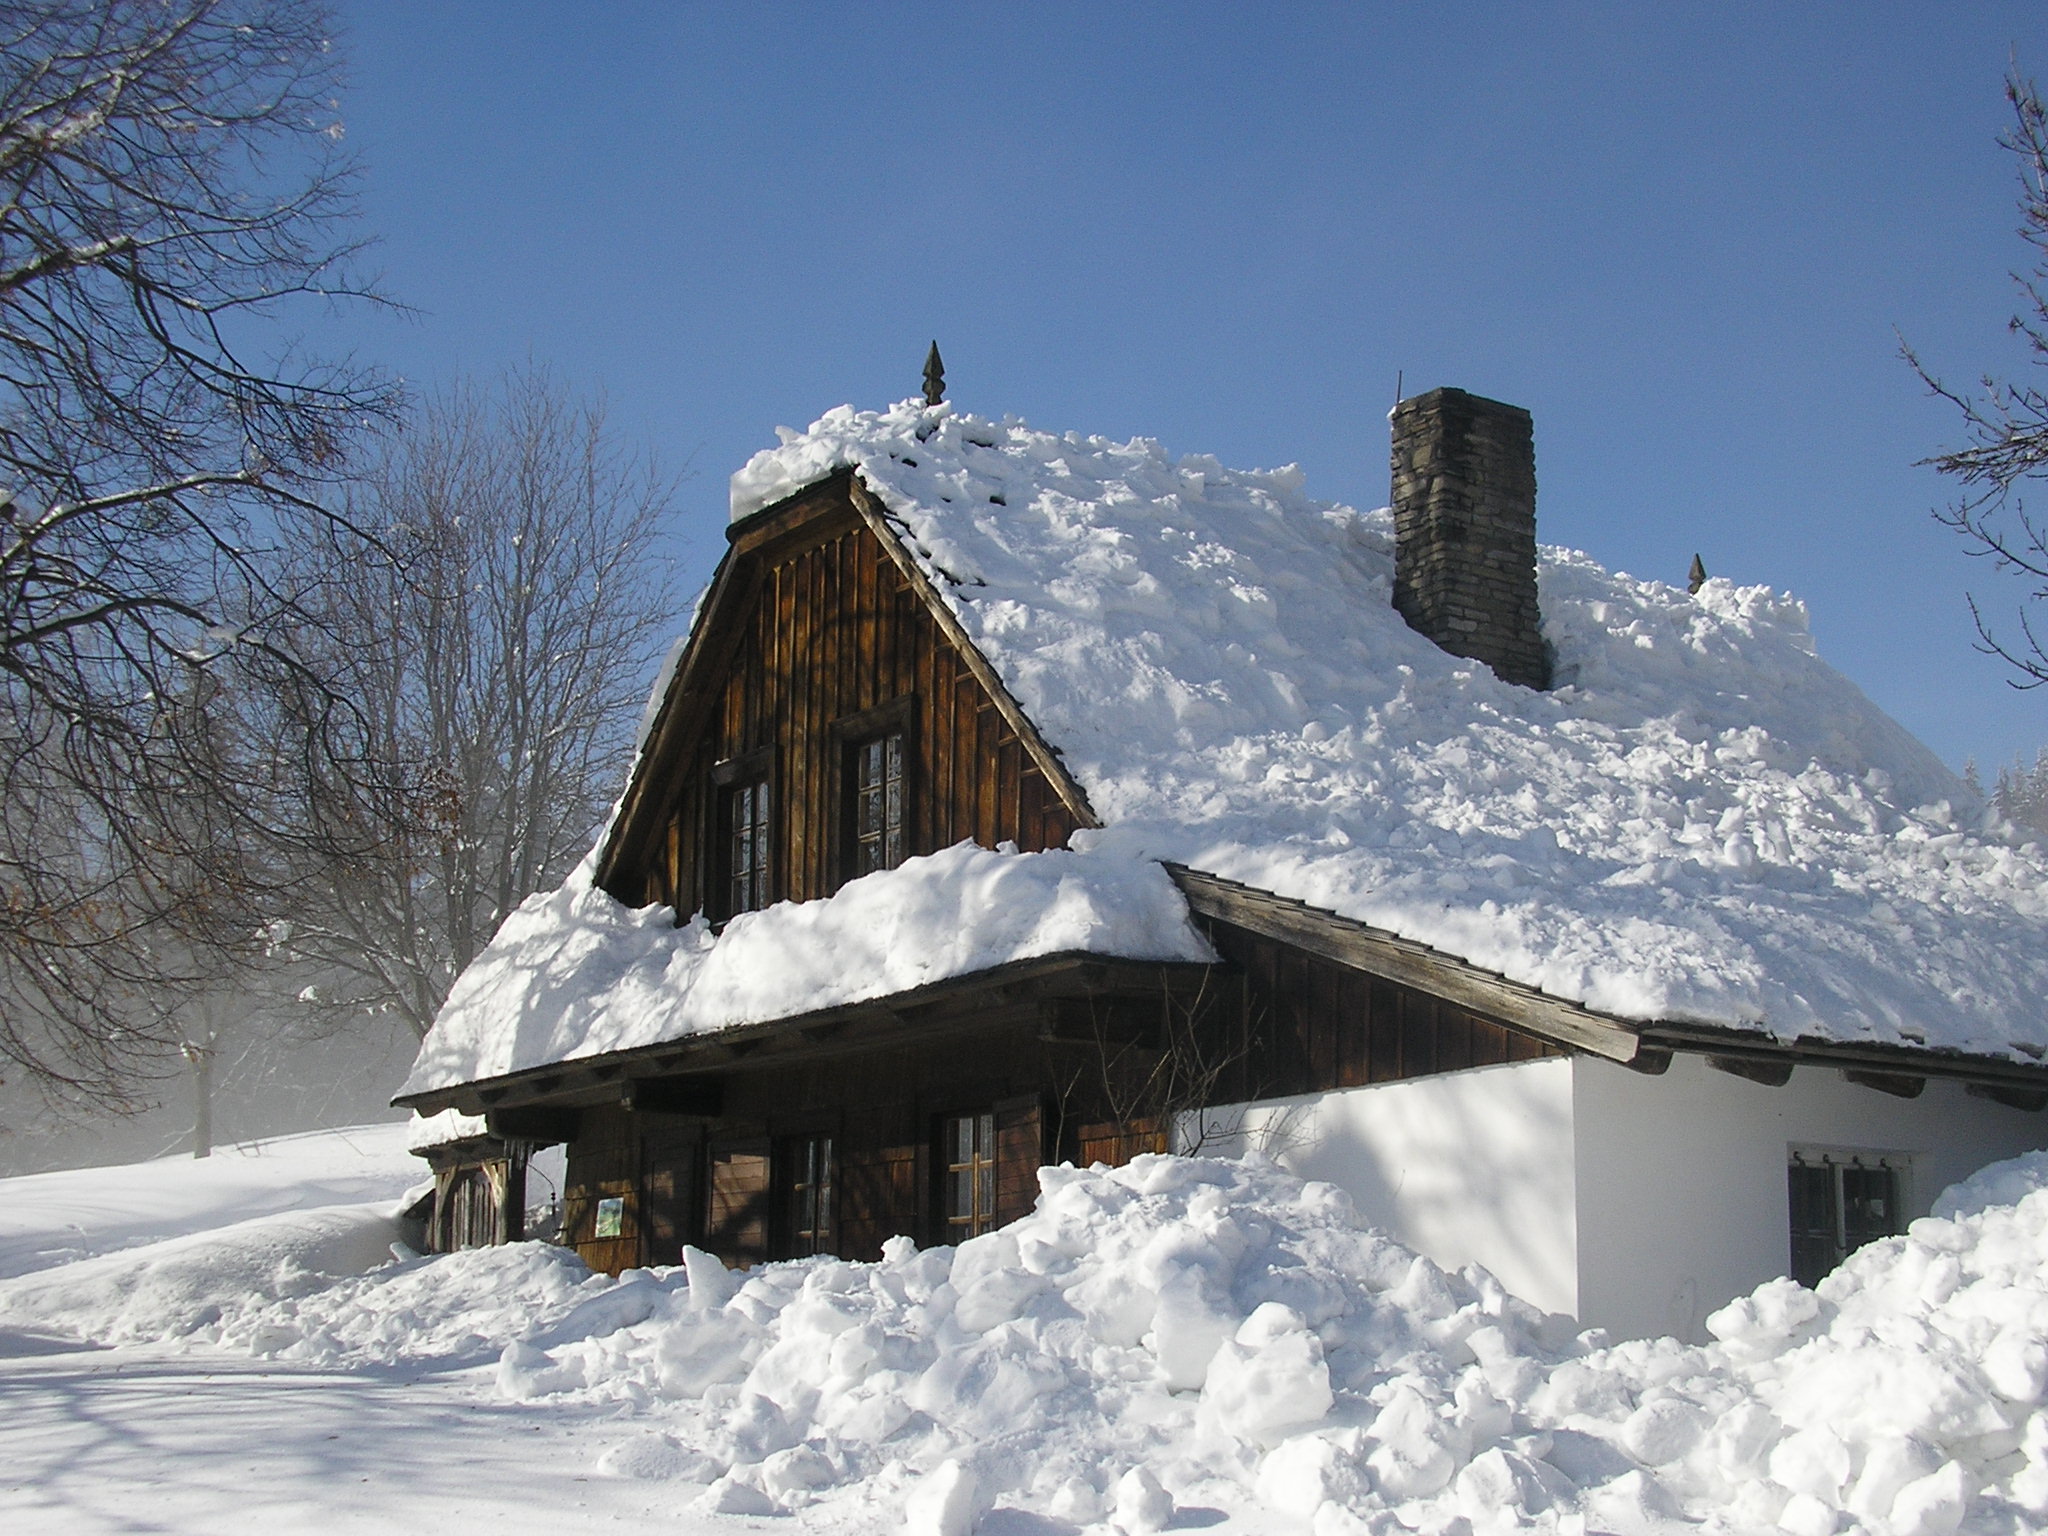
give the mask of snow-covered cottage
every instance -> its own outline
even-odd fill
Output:
[[[565,1237],[599,1268],[674,1262],[687,1242],[735,1261],[959,1240],[1028,1209],[1042,1162],[1123,1158],[1170,1144],[1256,1148],[1350,1191],[1364,1214],[1447,1265],[1480,1261],[1531,1301],[1625,1333],[1693,1333],[1709,1309],[1779,1272],[1815,1277],[1863,1239],[1898,1229],[1954,1177],[2041,1143],[2048,1087],[2048,857],[1995,824],[1941,762],[1815,656],[1801,606],[1769,589],[1640,582],[1536,541],[1528,413],[1450,389],[1396,407],[1392,512],[1360,512],[1306,498],[1297,470],[1262,472],[910,402],[879,413],[837,409],[735,475],[728,551],[654,700],[631,781],[600,847],[561,889],[529,900],[458,982],[396,1102],[470,1116],[434,1156],[452,1200],[443,1242],[505,1235],[526,1150],[566,1141]]]

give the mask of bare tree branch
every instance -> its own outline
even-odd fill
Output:
[[[2048,653],[2034,627],[2033,605],[2048,598],[2048,531],[2028,513],[2022,493],[2027,483],[2048,472],[2048,391],[2035,384],[1984,377],[1973,391],[1952,387],[1933,374],[1910,346],[1902,345],[1902,355],[1931,393],[1953,405],[1962,421],[1965,444],[1922,460],[1959,483],[1958,497],[1934,516],[1961,536],[1969,553],[2022,582],[2015,640],[1999,634],[1974,596],[1969,603],[1980,650],[2006,663],[2013,686],[2027,690],[2048,683]],[[2048,366],[2048,113],[2035,86],[2015,68],[2006,77],[2005,92],[2014,120],[1998,141],[2015,159],[2019,180],[2020,236],[2034,252],[2032,270],[2012,274],[2023,305],[2009,320],[2008,329],[2023,340],[2033,366]]]
[[[320,7],[281,0],[0,0],[0,793],[0,1055],[81,1094],[113,1097],[175,1049],[184,1001],[259,951],[261,931],[316,850],[302,805],[313,786],[379,772],[357,713],[320,670],[319,615],[286,555],[305,527],[329,524],[355,439],[396,412],[394,387],[349,363],[303,358],[278,329],[305,303],[378,296],[352,269],[362,247],[349,230],[353,170],[337,144],[338,63]]]
[[[325,537],[306,563],[334,574],[319,588],[321,631],[339,645],[322,669],[346,680],[377,758],[404,768],[395,797],[382,782],[340,775],[316,806],[322,819],[309,839],[345,850],[322,869],[277,935],[279,953],[316,973],[315,998],[342,1019],[368,1010],[398,1016],[423,1035],[454,979],[526,895],[558,882],[588,850],[604,813],[625,782],[643,690],[657,647],[677,625],[676,596],[661,543],[672,484],[614,442],[600,405],[574,401],[543,369],[511,372],[492,393],[463,386],[437,399],[364,480],[349,510],[363,534]],[[381,829],[375,847],[361,848],[360,829]]]

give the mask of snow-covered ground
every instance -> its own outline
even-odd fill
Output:
[[[1005,1536],[1199,1529],[1233,1533],[1787,1532],[1794,1536],[1985,1536],[2048,1528],[2048,1153],[1996,1168],[1945,1195],[1934,1216],[1853,1258],[1815,1293],[1778,1281],[1714,1315],[1710,1345],[1606,1341],[1515,1300],[1478,1269],[1451,1274],[1359,1224],[1344,1195],[1258,1163],[1144,1157],[1125,1170],[1047,1170],[1034,1214],[960,1248],[919,1251],[899,1239],[878,1265],[814,1259],[730,1275],[701,1254],[679,1269],[594,1278],[567,1252],[535,1244],[428,1259],[390,1250],[396,1204],[335,1198],[376,1157],[332,1137],[252,1160],[282,1175],[263,1216],[201,1164],[182,1195],[164,1164],[74,1176],[73,1197],[111,1214],[108,1235],[74,1222],[84,1260],[31,1268],[0,1285],[0,1530],[575,1532],[652,1521],[685,1532],[750,1529]],[[149,1174],[187,1230],[133,1247],[137,1174]],[[0,1202],[45,1186],[28,1179],[0,1182]]]
[[[426,1180],[425,1163],[407,1152],[408,1121],[396,1121],[220,1146],[207,1160],[181,1156],[118,1167],[93,1167],[0,1180],[0,1279],[280,1212],[394,1199]]]

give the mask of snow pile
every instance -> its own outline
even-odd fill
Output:
[[[1936,1045],[2007,1057],[2048,1050],[2048,858],[1971,830],[1983,811],[1936,758],[1814,655],[1803,607],[1773,591],[1710,580],[1699,595],[1609,572],[1572,551],[1544,550],[1539,581],[1559,687],[1547,694],[1511,686],[1415,635],[1393,610],[1391,521],[1303,496],[1299,471],[1235,472],[1204,456],[1171,459],[1157,443],[1051,434],[909,402],[880,413],[840,408],[751,461],[732,481],[739,518],[841,466],[856,466],[939,593],[1084,788],[1107,826],[1095,849],[1179,861],[1398,932],[1545,990],[1627,1018],[1693,1020],[1799,1036]]]
[[[100,1344],[201,1336],[212,1341],[222,1320],[327,1288],[337,1276],[359,1274],[387,1262],[406,1234],[391,1201],[284,1212],[58,1266],[0,1282],[0,1322],[34,1330],[57,1330]]]
[[[487,1117],[480,1115],[468,1115],[451,1108],[429,1115],[414,1114],[407,1125],[407,1149],[416,1155],[433,1149],[489,1135]]]
[[[487,949],[462,973],[423,1045],[401,1095],[878,997],[1023,959],[1077,951],[1149,960],[1212,960],[1169,877],[1153,863],[1067,852],[988,851],[965,843],[850,882],[828,899],[740,914],[716,934],[700,916],[678,928],[674,910],[659,905],[632,911],[591,886],[588,862],[557,891],[531,897],[505,921]]]
[[[1708,1530],[1985,1536],[2039,1529],[2048,1506],[2048,1189],[1977,1207],[1965,1185],[1907,1235],[1865,1248],[1815,1292],[1778,1280],[1713,1315],[1711,1346],[1645,1340],[1613,1347],[1507,1295],[1480,1269],[1450,1273],[1358,1223],[1344,1194],[1261,1163],[1143,1156],[1122,1170],[1044,1169],[1037,1210],[996,1234],[922,1253],[900,1238],[876,1265],[815,1258],[734,1274],[693,1250],[682,1268],[595,1277],[568,1252],[535,1243],[392,1263],[353,1278],[318,1279],[314,1243],[291,1249],[276,1218],[150,1252],[91,1261],[104,1270],[60,1309],[55,1275],[39,1277],[43,1322],[97,1338],[169,1337],[325,1367],[431,1363],[478,1369],[501,1398],[559,1402],[610,1426],[588,1452],[598,1473],[672,1484],[676,1502],[727,1513],[898,1511],[920,1536],[965,1536],[994,1509],[1024,1512],[1012,1530],[1112,1526],[1130,1536],[1237,1515],[1247,1528],[1343,1533]],[[1972,1180],[1977,1192],[2038,1180],[2032,1158]],[[12,1320],[27,1281],[0,1290]],[[326,1253],[330,1273],[363,1253]]]
[[[67,1170],[0,1180],[0,1279],[279,1212],[398,1199],[427,1180],[426,1165],[406,1152],[407,1125],[397,1121],[220,1146],[208,1158],[172,1157],[119,1167]]]

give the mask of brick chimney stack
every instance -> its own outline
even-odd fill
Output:
[[[1392,499],[1397,541],[1394,605],[1412,627],[1448,652],[1486,662],[1503,680],[1541,690],[1550,687],[1549,658],[1542,641],[1536,581],[1535,482],[1532,419],[1526,410],[1450,388],[1442,388],[1399,402],[1392,416]]]

